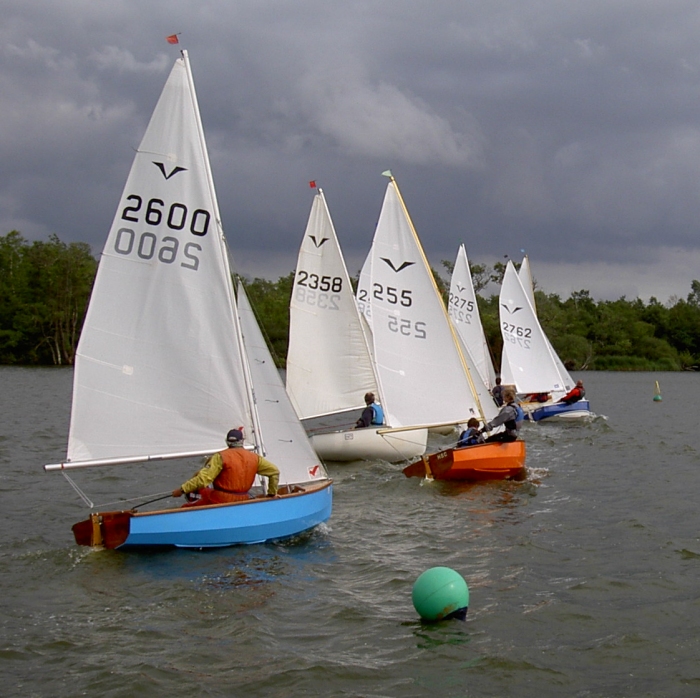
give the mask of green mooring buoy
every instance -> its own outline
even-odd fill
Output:
[[[448,567],[435,567],[427,570],[420,575],[414,584],[412,594],[413,605],[423,620],[434,621],[446,619],[450,617],[464,619],[469,605],[469,590],[466,582],[460,574]]]
[[[660,393],[660,389],[659,382],[655,380],[655,393],[653,399],[653,401],[658,402],[662,401],[662,397]]]

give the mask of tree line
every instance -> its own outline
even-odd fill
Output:
[[[575,291],[566,300],[536,288],[535,297],[539,320],[558,354],[569,370],[700,370],[700,281],[694,279],[686,299],[674,298],[664,305],[652,297],[647,304],[640,300],[595,301],[588,290]],[[89,246],[84,243],[63,243],[54,234],[46,241],[28,241],[16,230],[0,237],[0,364],[39,365],[68,365],[73,364],[78,340],[97,267]],[[283,368],[286,357],[289,327],[289,304],[294,278],[293,272],[274,281],[258,278],[244,283],[276,362]],[[505,270],[505,264],[498,263],[491,267],[474,263],[471,268],[483,325],[496,367],[500,366],[501,342],[497,294],[485,295],[484,291],[491,283],[500,284]],[[434,271],[439,288],[445,294],[449,283]],[[445,271],[451,275],[452,263],[442,261]]]

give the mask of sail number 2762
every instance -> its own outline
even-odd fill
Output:
[[[143,197],[133,194],[126,197],[130,204],[123,208],[120,219],[135,223],[143,223],[154,228],[164,223],[167,228],[176,234],[185,230],[197,238],[201,238],[207,235],[211,219],[211,213],[204,209],[197,209],[191,212],[186,205],[178,202],[173,203],[168,207],[163,200],[156,198],[149,199],[144,210]],[[180,260],[180,266],[197,271],[199,267],[199,253],[203,247],[197,242],[191,241],[182,243],[179,237],[167,235],[160,239],[153,231],[137,233],[133,228],[122,227],[117,232],[114,243],[114,249],[118,254],[127,255],[134,253],[140,258],[146,260],[156,259],[168,265]]]
[[[532,328],[527,328],[504,321],[502,324],[504,337],[514,344],[518,344],[526,349],[530,349]]]

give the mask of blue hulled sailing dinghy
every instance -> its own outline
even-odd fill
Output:
[[[171,72],[136,155],[101,258],[76,358],[67,461],[45,466],[47,472],[209,455],[223,448],[223,437],[230,428],[243,426],[247,447],[273,461],[280,469],[280,497],[260,497],[233,503],[139,512],[135,510],[97,512],[73,527],[77,543],[114,548],[160,545],[201,548],[260,542],[290,536],[314,527],[331,517],[332,485],[291,406],[243,292],[235,302],[224,236],[187,53],[183,51]],[[163,480],[171,487],[173,478],[164,467]]]

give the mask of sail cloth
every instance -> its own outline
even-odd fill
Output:
[[[238,284],[238,306],[244,345],[250,368],[252,382],[255,387],[256,408],[261,423],[265,425],[264,437],[261,441],[261,453],[280,468],[280,484],[300,483],[327,477],[327,473],[315,453],[287,395],[280,374],[275,365],[251,307],[243,286]]]
[[[471,417],[490,419],[495,413],[494,403],[480,405],[462,352],[419,241],[393,178],[388,185],[370,253],[371,297],[371,319],[375,359],[389,424],[396,426],[464,422]]]
[[[523,259],[521,266],[518,272],[518,276],[529,299],[536,317],[537,317],[537,309],[534,292],[534,282],[528,256],[526,255]],[[574,382],[565,366],[551,344],[547,336],[543,331],[551,356],[555,362],[558,372],[564,382],[564,386],[562,392],[566,393],[573,387]]]
[[[466,252],[464,245],[460,245],[451,278],[448,308],[449,314],[466,348],[473,360],[479,375],[486,386],[489,390],[495,386],[495,371],[481,321],[475,292]]]
[[[519,393],[555,392],[565,392],[566,380],[560,373],[554,352],[539,323],[528,293],[523,286],[513,264],[509,261],[504,275],[499,298],[499,314],[503,339],[503,348],[501,374],[503,384],[514,384]]]
[[[290,325],[286,383],[288,393],[300,418],[304,419],[365,407],[364,394],[371,391],[379,395],[366,337],[361,322],[350,280],[323,192],[319,189],[314,198],[310,215],[299,252],[290,306]]]
[[[231,427],[245,426],[249,436],[251,425],[229,270],[212,179],[189,65],[185,54],[175,63],[139,147],[103,251],[77,352],[68,451],[70,461],[217,450],[224,446],[224,436]]]

